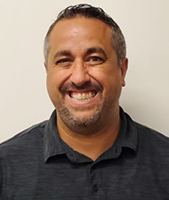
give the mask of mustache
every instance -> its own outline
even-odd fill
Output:
[[[78,90],[90,90],[101,91],[102,93],[103,89],[103,88],[101,84],[97,83],[85,82],[83,85],[79,86],[74,83],[66,83],[61,86],[60,91],[62,93],[66,93],[67,91]]]

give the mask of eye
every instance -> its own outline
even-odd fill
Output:
[[[62,66],[66,66],[71,64],[72,62],[73,61],[69,58],[63,58],[58,60],[54,63],[57,65]]]
[[[92,64],[90,65],[95,65],[102,64],[104,62],[104,58],[97,56],[92,56],[88,58],[87,59],[87,63]]]
[[[70,62],[70,59],[68,58],[63,58],[65,59],[60,59],[56,61],[56,65],[57,64],[63,63]]]

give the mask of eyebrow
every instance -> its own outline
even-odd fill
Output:
[[[107,57],[105,52],[102,48],[98,47],[90,47],[92,48],[88,48],[85,53],[85,56],[89,55],[93,53],[100,53],[104,55],[106,57]],[[72,55],[71,51],[67,50],[61,50],[63,51],[59,51],[54,55],[54,59],[55,59],[60,56],[71,56]]]
[[[54,55],[54,59],[55,59],[60,56],[71,56],[71,54],[72,56],[71,51],[65,50],[61,50],[63,51],[59,51]]]
[[[92,47],[88,49],[87,50],[85,54],[85,55],[89,55],[93,53],[100,53],[104,55],[106,57],[107,57],[105,52],[102,48],[98,47]]]

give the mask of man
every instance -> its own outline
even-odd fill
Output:
[[[34,199],[39,200],[82,199],[86,200],[93,199],[137,200],[138,199],[153,200],[169,199],[169,177],[168,173],[169,161],[169,142],[168,138],[155,131],[134,122],[119,106],[119,99],[122,87],[125,86],[125,79],[128,63],[126,56],[126,47],[123,35],[119,27],[101,8],[97,8],[83,4],[68,7],[59,14],[57,20],[51,25],[45,39],[44,49],[45,59],[45,64],[47,75],[47,86],[49,95],[56,109],[49,120],[34,126],[29,129],[22,132],[0,146],[0,184],[1,189],[0,194],[1,199],[24,200],[29,200]]]

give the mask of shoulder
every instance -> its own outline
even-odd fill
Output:
[[[169,137],[153,129],[141,124],[134,121],[132,119],[127,113],[126,116],[129,131],[132,136],[137,138],[137,148],[138,154],[142,156],[151,157],[155,159],[157,158],[165,160],[168,160],[168,165],[169,163]]]
[[[151,162],[161,167],[166,167],[165,164],[168,166],[169,166],[169,138],[163,134],[157,131],[143,125],[133,122],[135,125],[137,131],[138,137],[138,153],[141,158]]]
[[[156,180],[163,185],[166,180],[167,184],[169,180],[168,172],[169,164],[169,138],[161,133],[148,127],[142,125],[134,122],[137,130],[138,138],[138,143],[137,156],[139,165],[141,169],[153,177],[154,175],[156,176]]]
[[[43,131],[45,127],[47,121],[45,121],[38,124],[34,125],[27,129],[15,135],[15,136],[0,144],[0,156],[3,157],[9,156],[20,152],[20,153],[25,150],[29,148],[30,149],[38,143],[41,142],[42,144],[43,132]]]
[[[152,145],[157,147],[159,148],[163,148],[168,147],[169,149],[169,137],[168,137],[161,133],[153,129],[146,126],[140,124],[136,122],[134,122],[137,130],[138,135],[140,142],[143,142],[147,144],[148,145],[152,146]]]
[[[129,135],[132,135],[132,137],[136,137],[137,138],[138,148],[143,148],[147,150],[148,149],[153,151],[154,150],[169,151],[169,137],[151,128],[141,124],[135,121],[126,113],[125,112],[125,116],[127,121],[127,132],[131,134]]]

